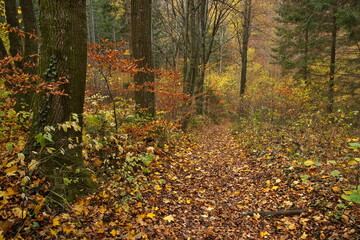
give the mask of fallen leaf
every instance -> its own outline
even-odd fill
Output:
[[[260,237],[263,238],[268,235],[271,235],[266,231],[264,232],[260,232]]]
[[[53,218],[53,226],[59,226],[60,224],[60,223],[59,219],[55,218],[54,220]]]
[[[306,166],[310,166],[315,164],[315,162],[311,160],[308,160],[304,162],[305,167]]]
[[[173,215],[169,215],[165,217],[162,219],[168,222],[174,221],[174,219]]]
[[[117,231],[114,229],[109,233],[114,237],[117,235]]]

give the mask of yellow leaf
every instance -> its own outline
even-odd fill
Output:
[[[155,214],[153,213],[149,213],[145,216],[152,219],[155,217]]]
[[[297,229],[296,228],[296,225],[294,223],[290,223],[288,226],[288,229],[293,230]]]
[[[353,192],[350,190],[344,190],[343,192],[346,194],[351,194]]]
[[[271,184],[270,180],[267,180],[266,183],[267,187],[270,187],[271,185]]]
[[[273,185],[272,190],[276,190],[280,187],[278,186],[274,186]]]
[[[52,235],[56,236],[57,234],[57,232],[51,229],[50,232]]]
[[[18,158],[20,161],[24,161],[25,159],[25,155],[22,153],[18,153]]]
[[[115,237],[117,234],[117,232],[114,228],[110,233],[111,235]]]
[[[186,202],[188,204],[192,203],[191,202],[191,199],[187,199]]]
[[[305,167],[306,166],[310,166],[314,164],[315,162],[311,160],[308,160],[304,162]]]
[[[154,189],[158,191],[162,189],[159,185],[155,185],[154,188]]]
[[[331,188],[333,189],[332,190],[336,192],[340,192],[340,188],[336,186],[335,186]]]
[[[169,215],[165,217],[162,219],[168,222],[174,221],[174,219],[173,215]]]
[[[4,171],[8,177],[9,176],[14,175],[13,173],[17,171],[18,171],[18,170],[17,166],[11,166],[11,167],[4,170]]]
[[[301,239],[307,239],[307,237],[308,235],[304,232],[300,238]]]
[[[7,188],[7,191],[5,192],[5,196],[8,197],[16,194],[18,192],[16,192],[11,188]]]
[[[105,213],[107,210],[105,206],[103,205],[101,205],[99,211],[101,213]]]
[[[347,164],[352,165],[356,165],[359,163],[355,160],[351,160],[347,162],[349,163]]]
[[[53,226],[59,226],[60,224],[60,223],[59,219],[55,218],[54,220],[53,218]]]
[[[67,234],[71,234],[70,233],[75,231],[75,229],[74,228],[70,226],[71,227],[63,227],[63,231]]]
[[[37,167],[39,163],[39,161],[33,160],[29,163],[28,167],[30,171],[34,171]]]
[[[14,215],[18,218],[23,219],[26,217],[27,213],[27,211],[23,209],[19,208],[13,208],[12,211]]]
[[[271,235],[266,231],[264,232],[260,232],[260,237],[262,237],[262,238],[268,235]]]
[[[105,191],[101,191],[103,192],[99,193],[99,196],[103,198],[108,198],[109,196]]]

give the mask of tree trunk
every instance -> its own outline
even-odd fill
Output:
[[[305,33],[305,41],[304,58],[303,75],[303,80],[304,80],[306,85],[310,84],[309,83],[309,68],[308,64],[309,54],[309,26],[306,26]]]
[[[0,60],[8,56],[8,54],[3,41],[0,37]]]
[[[22,55],[23,53],[21,39],[18,33],[20,29],[19,24],[18,17],[17,19],[18,13],[17,8],[16,1],[12,0],[5,0],[5,11],[6,21],[8,25],[13,28],[18,30],[14,30],[8,32],[10,48],[9,49],[9,55],[13,57],[19,54]],[[31,104],[31,97],[24,93],[19,92],[12,96],[16,99],[16,103],[14,107],[16,111],[27,110]],[[23,70],[23,61],[15,61],[15,67]],[[9,82],[8,87],[17,92],[17,89],[13,87],[14,86]]]
[[[155,105],[154,80],[154,74],[146,69],[153,69],[152,44],[152,34],[151,13],[152,5],[151,0],[131,0],[131,46],[133,57],[136,59],[143,59],[139,63],[139,67],[144,69],[144,71],[137,73],[134,77],[134,82],[140,88],[135,93],[135,101],[140,115],[145,116],[154,117],[156,112]]]
[[[69,82],[60,87],[68,96],[48,94],[43,93],[36,95],[34,106],[34,114],[31,132],[32,137],[37,136],[38,141],[30,140],[27,148],[38,153],[34,156],[40,161],[40,172],[45,175],[53,185],[53,198],[59,200],[63,199],[72,200],[79,196],[93,191],[95,187],[83,162],[81,145],[82,137],[82,131],[73,127],[68,129],[57,127],[70,120],[75,113],[79,121],[72,120],[82,129],[83,123],[83,112],[87,64],[86,27],[86,0],[41,0],[39,26],[41,40],[40,49],[39,71],[42,77],[46,82],[53,82],[65,77]],[[52,141],[47,141],[46,145],[41,140],[47,133],[44,126],[53,126],[53,130],[49,132],[52,137]],[[52,154],[47,152],[48,148],[53,148]]]
[[[207,60],[206,61],[207,56],[207,52],[206,39],[208,20],[208,0],[199,0],[199,2],[197,3],[199,10],[198,18],[199,38],[201,52],[200,52],[198,72],[199,71],[196,87],[196,105],[197,114],[204,114],[204,99],[205,101],[204,94],[205,75]]]
[[[25,35],[24,53],[23,55],[24,59],[23,61],[27,63],[24,65],[23,70],[26,73],[32,75],[36,74],[38,71],[37,66],[36,68],[38,49],[38,40],[35,39],[35,36],[37,36],[37,20],[35,15],[34,8],[32,0],[20,0],[20,4],[22,12]],[[31,106],[30,107],[34,93],[31,91],[27,91],[29,92],[23,93],[23,98],[25,103],[24,110],[30,110]],[[33,36],[29,35],[33,33]]]
[[[331,55],[330,62],[330,68],[328,86],[328,102],[329,100],[328,107],[328,112],[331,113],[333,112],[334,104],[334,93],[335,81],[336,61],[336,57],[337,37],[337,22],[336,24],[337,19],[335,13],[336,15],[336,9],[333,10],[332,22],[331,43],[331,50],[330,57]]]
[[[22,13],[24,26],[24,30],[26,33],[30,33],[35,35],[36,37],[37,33],[37,21],[35,15],[34,8],[32,0],[20,0],[20,4]],[[38,52],[38,42],[34,39],[29,36],[29,34],[26,34],[25,39],[24,55],[25,61],[29,61],[36,62],[36,58],[30,58],[31,55],[39,53]],[[36,69],[32,69],[31,72],[36,72]]]
[[[17,16],[17,10],[16,1],[12,0],[5,0],[5,11],[6,21],[8,25],[12,28],[17,28],[19,31],[19,22]],[[11,56],[15,56],[19,53],[21,54],[23,51],[21,43],[21,39],[18,34],[18,31],[10,31],[9,34],[10,49],[9,50]],[[22,67],[21,62],[17,62],[17,67]]]
[[[89,16],[90,24],[90,28],[89,26],[90,32],[89,31],[90,38],[90,42],[95,43],[96,41],[96,29],[95,24],[94,11],[93,0],[88,1],[90,2],[90,10],[89,8],[90,15],[89,13],[90,17]]]
[[[244,8],[243,23],[242,37],[241,56],[241,69],[240,90],[240,96],[242,96],[245,94],[247,79],[247,71],[248,55],[249,41],[250,35],[251,15],[251,0],[246,0],[244,4],[245,4]]]

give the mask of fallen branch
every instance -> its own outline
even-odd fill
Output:
[[[250,212],[239,212],[239,214],[246,215],[253,215],[258,214],[262,216],[273,216],[280,215],[287,216],[294,215],[298,215],[302,213],[307,212],[307,210],[306,210],[298,209],[300,210],[296,210],[278,211],[268,211]]]

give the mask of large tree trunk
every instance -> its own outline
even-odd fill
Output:
[[[38,153],[35,157],[40,161],[40,170],[50,181],[53,185],[53,197],[62,199],[73,200],[79,195],[93,191],[95,187],[83,163],[81,143],[82,139],[82,131],[73,127],[69,129],[57,127],[71,120],[72,115],[76,114],[79,120],[75,122],[79,127],[83,127],[83,112],[87,64],[86,29],[86,0],[41,0],[39,26],[41,43],[40,50],[39,70],[42,77],[46,82],[52,82],[64,78],[68,80],[67,84],[62,85],[62,89],[68,96],[55,95],[42,93],[36,96],[34,104],[34,115],[31,133],[32,137],[46,134],[45,126],[55,127],[50,133],[52,137],[52,142],[48,141],[40,146],[39,141],[30,141],[27,148]],[[46,149],[50,147],[54,149],[52,153],[48,153]]]
[[[152,34],[151,13],[152,5],[151,0],[131,0],[131,48],[134,59],[143,59],[139,63],[139,67],[153,69],[152,48]],[[134,82],[140,88],[135,93],[135,101],[140,115],[154,117],[156,112],[155,105],[154,80],[154,74],[146,70],[138,73],[134,76]]]

